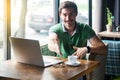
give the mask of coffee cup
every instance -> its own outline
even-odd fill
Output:
[[[71,64],[75,64],[77,60],[77,56],[71,55],[69,56],[68,57],[68,62]]]

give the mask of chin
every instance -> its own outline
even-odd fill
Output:
[[[67,26],[71,26],[71,24],[64,24]]]

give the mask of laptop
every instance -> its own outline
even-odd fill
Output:
[[[38,40],[26,39],[13,37],[9,37],[10,39],[10,43],[12,47],[15,59],[17,62],[24,63],[28,64],[35,65],[43,67],[45,67],[57,64],[63,62],[61,60],[57,60],[57,59],[46,56],[43,56],[41,52],[40,45]]]

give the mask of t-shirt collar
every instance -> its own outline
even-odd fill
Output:
[[[74,31],[73,36],[76,32],[77,34],[78,29],[77,31],[79,25],[78,24],[76,21],[76,27]],[[62,23],[63,32],[68,32],[65,28],[64,23]]]
[[[65,28],[64,23],[62,23],[63,32],[68,32]],[[78,30],[76,29],[78,29],[78,25],[76,21],[76,27],[74,31],[75,34]]]

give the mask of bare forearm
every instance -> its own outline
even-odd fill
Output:
[[[103,54],[107,54],[108,48],[107,50],[107,46],[103,45],[103,46],[94,47],[90,47],[91,51],[90,49],[90,53]]]
[[[91,47],[91,52],[90,50],[91,53],[102,54],[107,54],[108,48],[107,50],[107,45],[106,45],[96,36],[93,37],[89,40],[91,45],[90,49]]]

